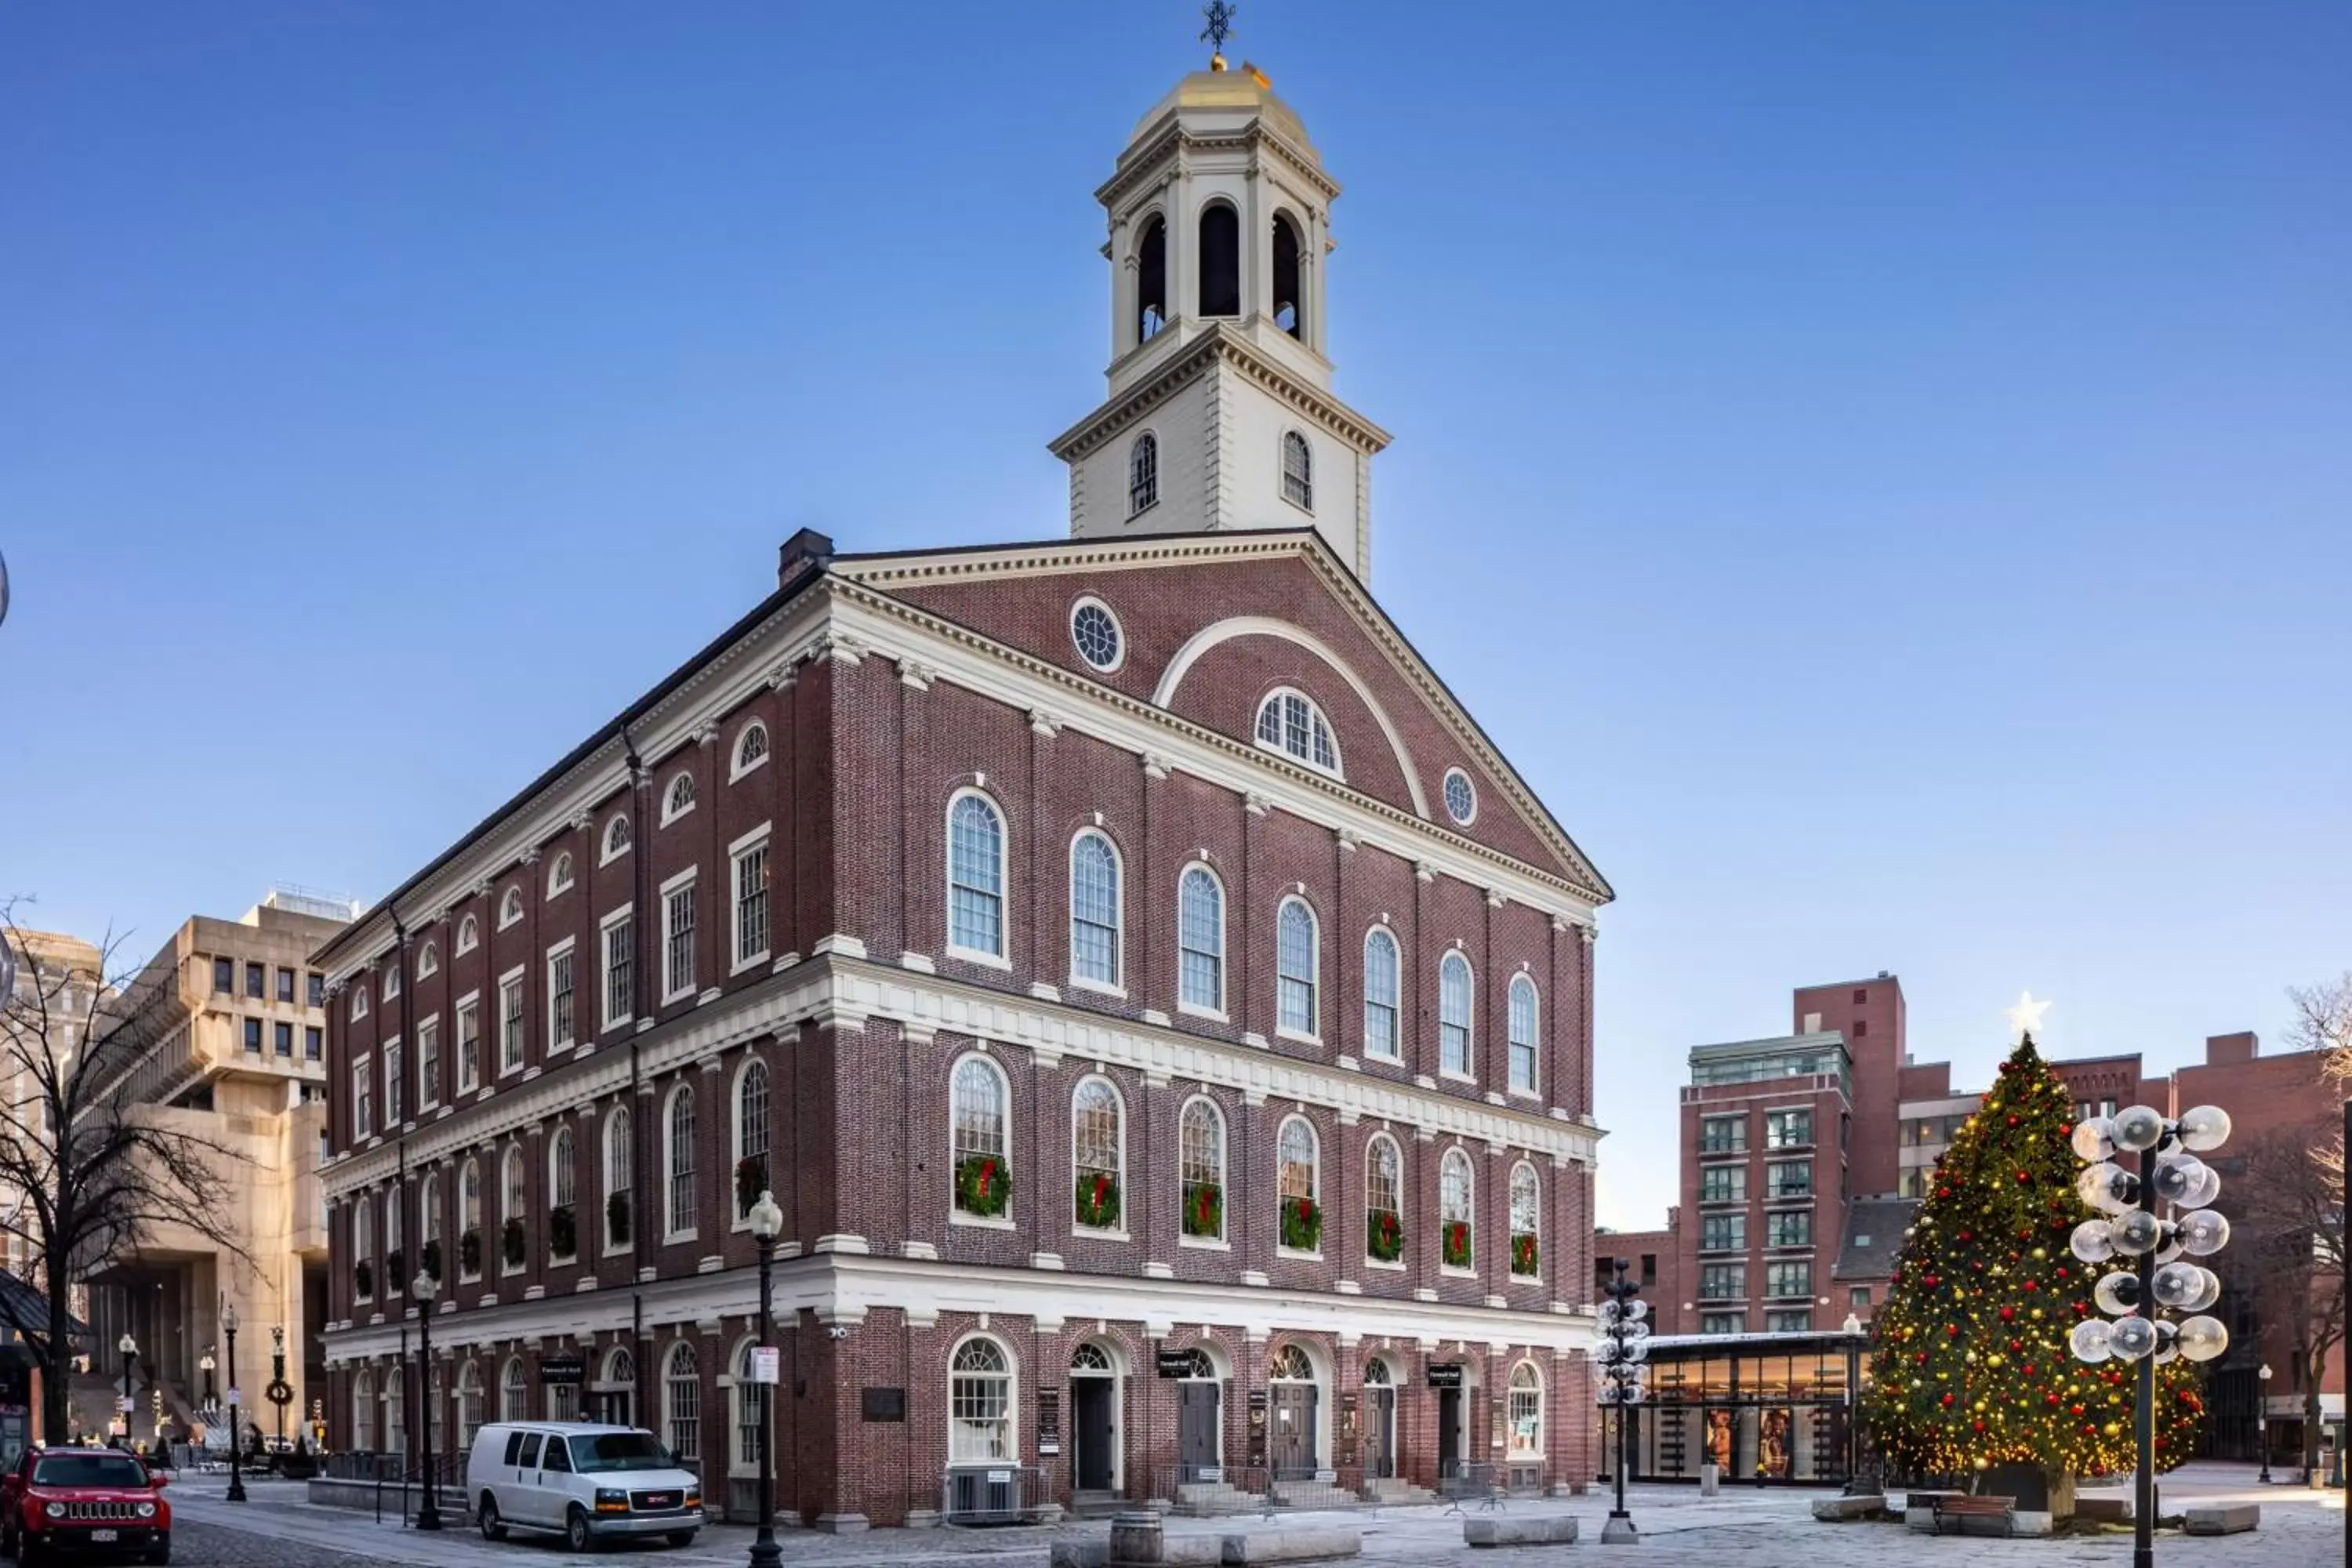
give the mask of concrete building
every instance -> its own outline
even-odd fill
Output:
[[[1321,268],[1331,182],[1296,114],[1248,68],[1189,75],[1145,117],[1104,187],[1113,294],[1111,399],[1053,446],[1071,466],[1071,539],[860,556],[805,531],[785,545],[775,592],[330,942],[331,1423],[341,1445],[413,1452],[422,1400],[446,1454],[488,1417],[594,1413],[648,1424],[703,1475],[706,1503],[742,1518],[772,1444],[782,1511],[827,1528],[1224,1492],[1408,1497],[1469,1466],[1532,1489],[1591,1476],[1591,936],[1609,886],[1370,594],[1368,478],[1380,437],[1328,395]],[[770,1186],[784,1214],[776,1277],[782,1384],[766,1416],[749,1379],[758,1284],[747,1209]],[[429,1379],[409,1356],[420,1263],[437,1291]]]
[[[325,981],[309,955],[347,923],[351,906],[279,889],[236,921],[201,916],[185,921],[131,984],[115,1033],[133,1044],[101,1092],[228,1154],[220,1162],[228,1190],[221,1216],[242,1256],[183,1226],[147,1233],[134,1253],[85,1281],[98,1355],[92,1372],[97,1406],[120,1388],[112,1348],[126,1331],[139,1343],[139,1385],[152,1385],[166,1412],[183,1421],[199,1420],[206,1391],[199,1362],[208,1351],[224,1362],[212,1382],[224,1401],[228,1383],[222,1310],[234,1305],[239,1321],[237,1375],[247,1417],[274,1432],[279,1411],[263,1397],[271,1376],[272,1331],[283,1331],[287,1349],[285,1427],[290,1435],[308,1412],[324,1370],[319,1331],[324,1321],[326,1243],[317,1172],[326,1120]],[[148,1436],[154,1400],[143,1394],[135,1436]]]

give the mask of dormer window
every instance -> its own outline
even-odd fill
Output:
[[[1259,710],[1255,733],[1259,744],[1283,752],[1307,765],[1338,776],[1340,771],[1330,726],[1313,701],[1294,689],[1281,689],[1267,696]]]

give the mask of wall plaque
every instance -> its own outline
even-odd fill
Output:
[[[1037,1449],[1041,1456],[1056,1455],[1061,1451],[1061,1392],[1059,1388],[1040,1387],[1036,1395],[1036,1429]]]
[[[862,1390],[862,1419],[867,1422],[903,1422],[906,1417],[906,1390],[895,1387],[866,1387]]]
[[[586,1362],[583,1354],[543,1355],[539,1363],[539,1380],[542,1386],[582,1384],[585,1379]]]
[[[1462,1363],[1432,1363],[1425,1367],[1425,1385],[1433,1389],[1461,1389],[1464,1385],[1464,1368]]]
[[[1267,1425],[1269,1396],[1265,1390],[1249,1391],[1246,1397],[1248,1464],[1254,1467],[1262,1467],[1266,1463],[1267,1445]]]

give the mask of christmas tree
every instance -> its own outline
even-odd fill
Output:
[[[1996,1466],[2038,1466],[2056,1493],[2068,1477],[2127,1473],[2135,1468],[2134,1400],[2137,1368],[2123,1363],[2083,1363],[2072,1355],[2067,1335],[2095,1310],[2091,1295],[2102,1271],[2069,1251],[2071,1230],[2094,1213],[2075,1193],[2080,1163],[2071,1147],[2074,1100],[2026,1036],[2000,1070],[1995,1085],[1942,1156],[1902,1249],[1887,1301],[1875,1321],[1867,1414],[1879,1450],[1894,1464],[1925,1475],[1968,1478]],[[2156,1463],[2161,1470],[2188,1458],[2202,1406],[2191,1365],[2178,1359],[2156,1367]]]

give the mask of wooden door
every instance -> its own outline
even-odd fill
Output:
[[[1269,1461],[1276,1477],[1301,1478],[1312,1476],[1318,1468],[1317,1447],[1318,1388],[1312,1384],[1278,1383],[1271,1386]]]
[[[1181,1383],[1179,1447],[1181,1480],[1186,1483],[1202,1481],[1218,1469],[1220,1460],[1221,1384],[1208,1381],[1189,1381]]]
[[[1365,1389],[1366,1449],[1366,1474],[1369,1479],[1391,1479],[1396,1474],[1395,1434],[1395,1389],[1391,1386],[1371,1386]]]
[[[1438,1423],[1437,1426],[1439,1475],[1444,1479],[1459,1474],[1461,1462],[1460,1426],[1462,1394],[1458,1388],[1438,1389]]]
[[[1115,1380],[1097,1376],[1072,1378],[1073,1429],[1076,1446],[1074,1468],[1076,1489],[1084,1491],[1108,1491],[1113,1489],[1115,1474],[1114,1396]]]

